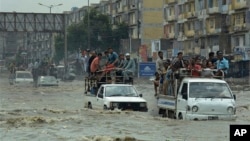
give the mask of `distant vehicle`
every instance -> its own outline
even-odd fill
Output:
[[[59,81],[53,76],[40,76],[38,77],[38,81],[37,84],[38,82],[37,86],[59,86]]]
[[[65,66],[63,65],[58,65],[57,67],[56,65],[57,73],[57,78],[59,79],[63,79],[63,78],[65,74]]]
[[[16,71],[14,75],[13,74],[13,78],[10,79],[10,84],[13,85],[33,85],[34,82],[33,79],[32,73],[29,71]]]
[[[103,84],[98,90],[96,98],[96,101],[90,102],[89,100],[89,104],[92,105],[92,103],[96,103],[97,106],[103,107],[104,110],[112,110],[117,109],[122,110],[126,110],[141,111],[146,112],[148,111],[147,102],[146,100],[142,98],[142,94],[138,94],[137,90],[136,89],[133,85],[125,84]]]

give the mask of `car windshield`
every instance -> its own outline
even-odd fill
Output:
[[[41,77],[42,80],[55,80],[55,77],[51,76],[47,76],[45,77]]]
[[[135,96],[138,96],[137,92],[133,86],[107,86],[105,90],[105,93],[107,97],[118,96],[133,96],[131,97]]]
[[[17,78],[32,78],[31,74],[29,73],[17,73]]]
[[[192,82],[190,83],[189,92],[189,97],[192,98],[232,98],[232,95],[230,90],[229,89],[228,85],[226,83],[222,83],[206,82]]]

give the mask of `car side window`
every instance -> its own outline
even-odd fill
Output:
[[[99,93],[98,92],[98,97],[103,98],[104,91],[104,87],[101,87]]]
[[[184,95],[182,94],[187,94],[187,83],[184,83],[182,87],[181,94]]]

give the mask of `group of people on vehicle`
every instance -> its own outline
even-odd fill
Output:
[[[204,59],[199,56],[191,57],[187,59],[183,59],[183,53],[181,52],[178,53],[176,58],[175,58],[171,61],[170,59],[164,60],[163,59],[163,52],[159,50],[158,54],[158,58],[156,61],[156,68],[154,84],[155,96],[156,96],[160,93],[165,95],[169,95],[173,94],[173,88],[174,82],[173,84],[174,79],[178,79],[178,72],[179,74],[181,70],[184,70],[189,71],[189,77],[216,77],[220,78],[225,76],[226,75],[229,68],[229,64],[228,60],[224,57],[222,52],[220,51],[216,51],[216,57],[214,52],[210,52],[207,59]]]
[[[116,79],[122,81],[128,81],[130,77],[134,74],[136,68],[135,61],[132,59],[131,58],[129,53],[123,54],[119,54],[119,55],[111,48],[107,48],[109,49],[101,53],[96,53],[96,51],[93,51],[90,53],[90,50],[87,50],[87,53],[90,57],[89,56],[87,66],[87,71],[89,75],[89,77],[94,77],[99,81],[107,81],[107,74],[108,74],[112,75],[112,73],[114,73],[113,75],[117,77],[116,78]],[[90,56],[89,53],[90,54],[92,55]]]

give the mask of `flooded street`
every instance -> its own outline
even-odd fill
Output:
[[[84,95],[84,81],[76,80],[72,82],[60,82],[59,87],[42,87],[36,88],[30,87],[17,87],[9,84],[5,73],[0,75],[0,140],[3,141],[38,141],[42,140],[55,141],[69,140],[76,141],[116,141],[120,140],[133,141],[139,140],[148,141],[229,141],[229,124],[250,124],[250,91],[244,91],[234,92],[237,97],[237,115],[238,117],[236,121],[181,121],[167,118],[163,118],[157,114],[158,110],[156,106],[156,100],[154,96],[152,83],[148,80],[136,80],[135,85],[138,90],[148,102],[149,111],[145,113],[140,112],[122,111],[104,111],[100,108],[94,107],[91,109],[84,108],[85,102],[95,97]]]

